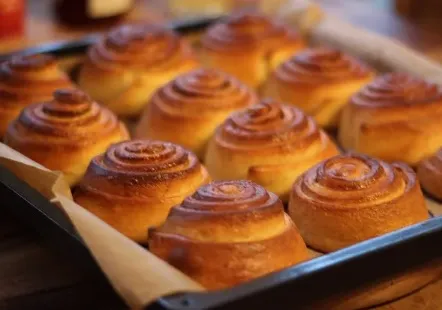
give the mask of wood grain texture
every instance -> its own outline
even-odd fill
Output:
[[[373,308],[377,310],[438,310],[442,309],[442,300],[441,296],[442,288],[442,279],[437,281],[430,284],[417,292],[414,293],[397,300],[390,303]]]
[[[41,238],[38,234],[16,219],[2,208],[0,213],[0,309],[87,309],[96,308],[117,309],[114,302],[115,298],[109,298],[110,291],[108,286],[92,275],[84,271],[73,261],[68,261],[58,253],[53,252]]]

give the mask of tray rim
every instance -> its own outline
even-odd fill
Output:
[[[252,305],[257,309],[268,309],[269,301],[278,298],[294,303],[285,305],[303,309],[319,300],[336,296],[340,292],[374,283],[380,279],[397,274],[404,270],[419,268],[433,262],[442,262],[442,247],[430,245],[439,244],[442,239],[442,217],[433,217],[426,221],[352,246],[302,263],[223,291],[199,293],[186,293],[174,296],[165,296],[145,309],[167,309],[172,310],[183,309],[243,309]],[[4,205],[22,219],[30,224],[56,247],[67,242],[73,246],[68,255],[80,259],[86,268],[101,274],[105,281],[105,276],[68,220],[60,218],[61,211],[37,191],[16,176],[7,168],[0,164],[0,187],[8,187],[10,195],[18,196],[30,212],[17,212],[11,204]],[[402,255],[401,260],[396,259],[401,254],[414,252],[419,249],[420,255]],[[343,275],[339,282],[334,282],[336,273]],[[314,292],[309,291],[312,287],[311,283],[316,283]],[[358,277],[352,277],[357,269]],[[59,235],[52,235],[57,230]]]
[[[192,293],[187,293],[174,296],[164,297],[145,309],[243,309],[244,305],[249,306],[251,302],[256,309],[268,309],[261,300],[276,298],[282,298],[280,293],[294,290],[299,293],[303,291],[303,283],[314,277],[326,277],[318,283],[327,283],[327,273],[335,272],[336,268],[342,270],[354,268],[352,264],[359,265],[358,269],[363,270],[366,279],[381,276],[370,268],[371,261],[367,262],[367,257],[374,257],[383,261],[382,274],[394,271],[398,272],[397,267],[412,268],[427,263],[432,260],[442,260],[442,248],[429,246],[419,249],[420,255],[409,255],[399,264],[387,256],[399,249],[413,249],[419,244],[433,244],[437,241],[442,241],[442,217],[434,217],[425,222],[393,232],[311,260],[302,264],[296,265],[224,291],[200,294]],[[10,194],[20,197],[29,209],[37,212],[19,215],[33,225],[37,229],[41,228],[41,221],[46,218],[46,225],[53,225],[52,229],[59,231],[62,240],[68,240],[77,247],[77,254],[90,263],[92,269],[102,273],[83,242],[68,221],[61,220],[60,215],[55,212],[55,207],[48,201],[43,203],[39,193],[14,175],[5,167],[0,164],[0,184],[10,190]],[[83,52],[101,36],[93,33],[78,40],[71,40],[49,43],[0,55],[0,61],[15,55],[26,55],[38,53],[49,53],[59,57]],[[191,32],[202,29],[224,16],[184,21],[177,21],[167,26],[179,32]],[[297,302],[292,306],[301,307],[303,300],[306,306],[312,297],[318,298],[318,291],[312,296],[305,291],[294,299],[293,293],[286,296]],[[357,285],[362,285],[356,281],[347,281],[339,281],[344,287],[353,288]],[[338,289],[339,285],[334,284],[333,289]],[[360,274],[356,280],[364,278]],[[33,221],[37,216],[39,221]],[[389,261],[389,265],[384,262]]]

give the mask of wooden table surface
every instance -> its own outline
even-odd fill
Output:
[[[110,296],[109,287],[102,285],[95,277],[80,269],[72,262],[52,251],[36,233],[4,210],[0,210],[0,309],[111,309],[115,304]],[[318,0],[328,12],[366,28],[398,39],[432,57],[442,60],[442,24],[439,20],[424,21],[407,20],[395,14],[390,0]],[[29,0],[26,33],[22,38],[0,42],[0,53],[51,41],[76,38],[85,34],[85,30],[73,30],[57,24],[49,9],[53,0]],[[439,281],[414,294],[379,308],[387,310],[441,310],[442,281]],[[162,0],[138,0],[137,9],[129,16],[129,20],[143,20],[160,21],[165,20],[166,16],[154,6]]]

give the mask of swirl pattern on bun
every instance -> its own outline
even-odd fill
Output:
[[[144,24],[121,25],[111,30],[104,38],[89,49],[86,60],[79,75],[79,85],[96,100],[106,105],[117,114],[125,117],[138,115],[150,98],[152,94],[157,88],[173,79],[180,74],[196,68],[197,63],[189,45],[173,31],[157,26]]]
[[[436,153],[420,162],[417,168],[417,174],[421,184],[424,190],[436,198],[442,201],[442,147]]]
[[[288,198],[288,194],[296,177],[320,161],[338,154],[337,148],[324,131],[320,129],[312,118],[306,115],[296,107],[269,100],[264,100],[259,104],[252,106],[245,110],[233,113],[216,131],[209,143],[206,155],[206,165],[212,177],[216,180],[241,179],[249,179],[261,185],[280,196],[285,202]]]
[[[169,141],[182,145],[196,153],[201,159],[208,141],[217,127],[233,112],[247,107],[258,102],[257,96],[246,86],[231,76],[215,69],[199,69],[180,76],[156,91],[146,109],[136,130],[136,136],[140,138],[148,138]]]
[[[353,154],[333,157],[322,162],[310,169],[298,178],[294,184],[289,203],[289,214],[299,228],[304,239],[308,245],[323,252],[334,251],[368,239],[376,237],[398,229],[424,221],[430,217],[415,172],[406,165],[401,163],[390,164],[364,155]]]
[[[220,289],[232,286],[289,266],[308,259],[307,249],[295,226],[283,209],[283,205],[276,195],[267,191],[262,187],[250,181],[224,181],[211,183],[198,189],[194,194],[172,209],[163,225],[155,229],[150,230],[149,247],[152,252],[170,263],[209,289]]]
[[[257,13],[244,12],[233,15],[229,18],[214,25],[208,29],[202,39],[202,50],[201,54],[206,65],[219,68],[235,76],[247,84],[252,87],[258,87],[266,78],[269,71],[277,67],[280,63],[305,46],[304,42],[298,34],[286,25],[268,17]]]
[[[50,169],[63,171],[70,185],[75,184],[84,173],[91,158],[101,153],[111,144],[128,138],[128,133],[125,127],[112,112],[100,106],[81,91],[76,89],[61,89],[54,92],[52,101],[37,103],[27,106],[8,128],[5,138],[5,143],[30,158]]]
[[[351,96],[363,86],[372,80],[374,72],[360,61],[338,50],[327,48],[312,48],[301,52],[282,63],[271,75],[263,90],[264,95],[286,102],[299,107],[315,118],[319,125],[326,127],[333,127],[337,125],[340,112]]]
[[[389,161],[403,161],[414,166],[421,160],[435,153],[442,144],[442,124],[440,120],[442,116],[442,92],[440,86],[404,73],[390,73],[379,77],[356,93],[344,109],[342,115],[339,133],[339,140],[343,147],[383,159]]]
[[[150,140],[132,140],[118,143],[109,147],[104,154],[96,156],[91,162],[85,175],[74,193],[75,201],[130,238],[139,242],[146,242],[147,229],[152,226],[160,225],[165,219],[171,207],[182,202],[184,198],[195,192],[197,188],[209,181],[208,174],[195,155],[180,146],[166,142]]]
[[[0,136],[3,137],[10,122],[14,120],[20,113],[23,108],[33,103],[50,100],[54,91],[59,88],[71,87],[72,85],[67,75],[60,70],[55,59],[52,56],[40,54],[29,56],[15,56],[1,64],[0,65]]]

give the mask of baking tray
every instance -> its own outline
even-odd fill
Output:
[[[314,309],[319,302],[332,299],[390,278],[407,271],[414,270],[433,264],[442,264],[442,217],[433,217],[428,221],[372,239],[263,277],[227,290],[207,293],[188,293],[163,297],[145,309],[274,309],[276,301],[288,309]],[[106,282],[106,279],[81,239],[61,210],[53,205],[37,191],[18,178],[6,168],[0,165],[0,194],[4,200],[11,202],[1,205],[31,226],[58,250],[80,264],[82,268],[86,268]],[[52,43],[0,56],[0,61],[8,58],[13,54],[24,54],[47,53],[60,57],[64,57],[82,53],[99,38],[97,33],[75,41]],[[175,22],[169,26],[179,32],[188,33],[201,30],[221,17],[179,22]],[[115,309],[125,308],[123,301],[114,293],[109,285],[109,298],[115,299]]]

